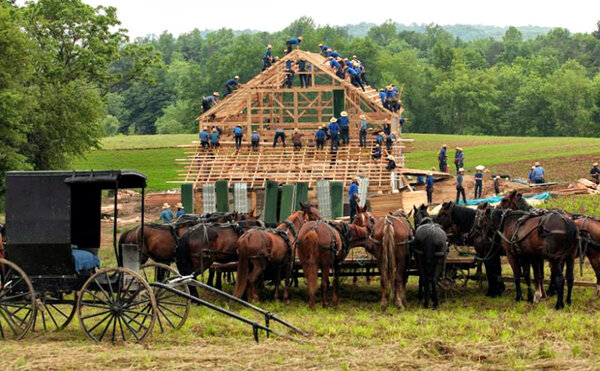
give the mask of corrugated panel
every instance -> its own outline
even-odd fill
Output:
[[[216,194],[216,206],[218,212],[229,212],[229,199],[228,180],[220,180],[215,182]]]
[[[292,214],[294,206],[295,205],[294,201],[295,185],[287,184],[282,186],[280,206],[279,219],[280,222],[288,218]]]
[[[332,181],[330,184],[331,209],[331,214],[332,218],[339,218],[343,216],[344,182],[336,181]]]
[[[295,211],[300,210],[300,202],[307,202],[308,200],[308,183],[304,182],[300,182],[296,184],[295,199]]]
[[[249,211],[248,202],[247,184],[243,182],[238,183],[234,183],[234,211],[242,213],[246,213]]]
[[[359,192],[358,192],[360,200],[359,205],[360,207],[364,207],[365,204],[367,199],[368,186],[369,182],[369,178],[367,177],[359,177]]]
[[[205,183],[203,186],[203,208],[202,213],[212,213],[216,212],[216,192],[214,183]]]
[[[274,224],[278,222],[277,204],[278,200],[278,182],[274,181],[265,181],[265,190],[264,203],[263,218],[264,222],[268,224]]]
[[[189,214],[193,214],[194,212],[194,197],[193,184],[189,183],[185,184],[181,184],[181,201],[184,207],[185,213]]]
[[[330,189],[329,180],[317,180],[317,189],[318,207],[320,215],[324,219],[331,219],[332,212],[331,208],[331,204]]]

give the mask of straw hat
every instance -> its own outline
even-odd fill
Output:
[[[207,130],[209,129],[205,126],[204,125],[203,130]]]
[[[330,121],[331,123],[339,121],[336,119],[338,118],[333,117],[330,119]]]
[[[387,157],[388,160],[395,160],[394,157],[395,156],[389,155]]]
[[[329,48],[325,51],[330,52],[333,50],[330,48]]]
[[[358,56],[354,55],[353,54],[352,59],[357,59],[357,57]]]
[[[304,39],[302,38],[304,37],[300,36],[299,35],[298,40],[302,41]]]
[[[272,49],[272,45],[268,44],[270,45],[267,45],[267,49]]]
[[[353,179],[357,182],[360,182],[360,178],[361,177],[357,176]]]
[[[474,168],[478,171],[483,171],[485,168],[485,166],[481,165],[479,165]]]
[[[239,79],[239,76],[237,75],[233,77],[235,78],[233,79]]]
[[[458,151],[462,151],[463,149],[460,147],[459,147],[454,148]]]
[[[535,169],[535,166],[533,166],[532,165],[531,170]]]
[[[534,165],[535,166],[540,166],[540,163],[536,161]]]
[[[340,113],[341,117],[347,117],[348,115],[346,111],[343,111]]]
[[[294,132],[298,132],[299,131],[296,127],[294,130]]]
[[[321,47],[324,45],[321,43],[319,43],[318,46]]]
[[[465,171],[464,168],[459,168],[459,172],[464,172]]]
[[[217,129],[216,128],[212,128],[212,132],[217,132]]]
[[[178,202],[175,207],[179,209],[182,209],[183,208],[183,204],[180,202]]]
[[[213,96],[217,96],[217,97],[221,95],[217,92],[213,92]]]
[[[500,179],[500,176],[497,176],[493,179]]]
[[[598,166],[598,162],[594,162],[596,163],[593,163],[593,166]]]
[[[362,114],[358,117],[360,117],[360,119],[366,120],[366,116],[363,114]]]
[[[163,210],[168,209],[171,207],[168,203],[163,203],[162,208]]]
[[[444,144],[443,143],[442,148],[446,148],[447,146],[448,145]]]
[[[428,176],[432,176],[432,172],[430,171],[429,171],[425,174]]]

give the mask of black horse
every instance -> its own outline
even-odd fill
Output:
[[[447,238],[446,234],[440,225],[433,222],[427,211],[427,206],[422,204],[418,209],[413,206],[414,216],[414,223],[416,227],[415,240],[411,251],[416,258],[419,274],[419,292],[423,297],[423,304],[426,309],[429,305],[430,295],[433,309],[438,308],[437,282],[444,266],[446,257],[448,253]]]
[[[441,225],[448,235],[450,242],[459,245],[467,245],[474,246],[479,260],[485,265],[486,275],[488,282],[488,290],[485,296],[492,297],[499,297],[505,291],[505,285],[502,279],[501,256],[503,252],[500,242],[494,240],[494,236],[490,236],[485,233],[482,228],[482,220],[485,210],[489,208],[489,204],[485,203],[481,203],[476,210],[465,207],[459,206],[452,202],[447,202],[442,205],[441,210],[434,219],[435,222]]]

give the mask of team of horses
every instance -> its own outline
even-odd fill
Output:
[[[574,277],[574,263],[577,255],[588,257],[597,276],[597,292],[600,292],[600,221],[592,217],[569,214],[563,211],[532,209],[517,191],[506,195],[496,208],[482,202],[475,210],[451,202],[443,203],[437,216],[431,217],[426,206],[415,207],[407,213],[401,210],[379,218],[361,207],[352,222],[323,220],[316,208],[307,203],[274,228],[266,228],[254,214],[220,213],[209,215],[186,215],[173,224],[163,225],[148,223],[142,227],[135,228],[122,234],[118,243],[135,243],[140,246],[142,262],[151,257],[155,261],[169,264],[175,261],[181,275],[201,275],[214,263],[237,262],[234,296],[253,301],[259,300],[257,287],[269,279],[274,285],[274,297],[278,300],[283,280],[283,301],[288,302],[295,260],[299,259],[308,289],[308,305],[313,309],[319,272],[321,276],[322,307],[329,307],[329,275],[333,275],[332,305],[337,305],[340,272],[342,263],[352,248],[360,246],[376,258],[381,278],[381,305],[384,309],[390,304],[402,308],[406,307],[406,286],[411,259],[415,260],[419,278],[419,297],[425,307],[439,305],[437,289],[439,279],[444,273],[449,243],[473,246],[480,261],[485,265],[488,284],[487,296],[498,297],[504,292],[501,257],[505,255],[512,269],[516,291],[516,300],[522,300],[521,277],[527,285],[527,300],[535,303],[551,294],[557,294],[556,310],[570,304]],[[550,263],[551,283],[547,293],[544,287],[544,261]],[[568,292],[564,300],[565,270]],[[533,268],[533,288],[530,272]],[[193,286],[190,293],[197,295]]]

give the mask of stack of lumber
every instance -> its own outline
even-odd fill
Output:
[[[567,188],[553,191],[554,194],[562,196],[574,195],[595,194],[600,194],[600,191],[595,183],[587,179],[582,178],[573,183],[569,184]]]
[[[404,192],[385,194],[373,196],[369,197],[370,207],[371,205],[371,212],[375,215],[380,216],[384,216],[397,210],[402,209],[408,212],[415,206],[418,207],[423,203],[427,203],[426,191],[416,191],[412,192],[408,191],[404,191]]]

